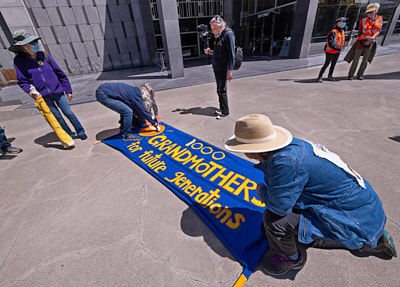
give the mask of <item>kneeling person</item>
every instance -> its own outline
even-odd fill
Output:
[[[235,134],[226,144],[225,148],[231,151],[244,153],[248,158],[261,161],[257,167],[264,171],[264,178],[267,185],[260,183],[257,188],[257,194],[267,207],[263,215],[263,223],[271,252],[273,256],[271,261],[263,259],[262,264],[267,272],[274,274],[283,274],[292,269],[301,269],[305,263],[305,258],[297,248],[296,243],[296,236],[299,242],[317,247],[329,246],[340,247],[352,250],[358,250],[364,248],[372,248],[376,251],[391,257],[397,257],[396,249],[392,238],[385,228],[386,218],[380,198],[368,182],[341,160],[339,156],[331,152],[323,146],[292,137],[291,133],[283,128],[273,125],[267,116],[256,114],[243,117],[236,121]]]
[[[122,139],[125,141],[133,141],[140,138],[131,133],[132,123],[148,126],[149,127],[153,125],[158,131],[159,127],[160,119],[158,115],[158,109],[154,99],[155,95],[154,89],[147,83],[137,87],[122,83],[104,83],[99,86],[96,91],[96,99],[105,106],[117,112],[121,115],[121,125],[120,127],[122,135]]]

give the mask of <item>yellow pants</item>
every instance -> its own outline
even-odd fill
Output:
[[[75,142],[74,141],[63,129],[55,117],[50,110],[48,106],[44,100],[42,96],[38,96],[36,99],[35,105],[45,119],[54,131],[59,139],[64,148],[66,149],[72,146],[74,146]]]

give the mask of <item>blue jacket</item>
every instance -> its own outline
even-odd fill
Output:
[[[294,138],[290,145],[278,151],[271,153],[267,161],[263,162],[258,166],[264,171],[267,187],[260,189],[260,195],[266,206],[272,212],[282,216],[289,214],[295,209],[301,212],[298,238],[300,242],[307,244],[318,238],[328,239],[340,243],[350,249],[358,249],[362,247],[376,247],[378,240],[384,232],[386,217],[380,199],[368,182],[360,177],[365,185],[365,189],[360,185],[355,177],[327,159],[316,156],[312,145],[308,142]]]
[[[140,88],[136,87],[123,83],[102,83],[96,90],[103,90],[104,94],[113,99],[118,100],[124,103],[131,108],[134,114],[141,120],[146,119],[154,126],[157,122],[153,118],[150,112],[146,108],[143,103]],[[153,107],[154,111],[157,116],[157,106]]]
[[[231,28],[226,27],[218,38],[215,38],[214,43],[212,62],[212,66],[215,71],[222,71],[233,70],[235,63],[235,36]]]
[[[51,56],[48,53],[49,63],[45,58],[43,52],[38,52],[36,59],[31,59],[27,54],[23,53],[21,55],[14,58],[14,65],[16,72],[18,85],[28,94],[30,91],[30,85],[33,85],[44,98],[58,96],[65,92],[68,94],[73,92],[68,78]],[[23,61],[19,58],[23,56]]]

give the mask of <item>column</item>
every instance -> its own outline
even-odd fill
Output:
[[[289,58],[304,58],[308,57],[309,49],[311,41],[314,25],[318,4],[318,0],[298,0],[296,6],[295,18],[294,23],[289,50]]]
[[[157,5],[160,24],[161,31],[167,66],[168,73],[169,77],[174,78],[184,77],[184,73],[183,58],[181,44],[176,0],[157,0]]]

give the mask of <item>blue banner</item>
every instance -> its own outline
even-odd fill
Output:
[[[118,149],[134,162],[143,168],[166,186],[182,200],[191,206],[234,256],[240,262],[244,265],[245,273],[248,277],[258,264],[268,247],[268,243],[260,228],[265,207],[256,194],[257,183],[264,182],[262,171],[253,167],[254,164],[250,162],[189,135],[166,124],[162,124],[160,132],[139,130],[138,128],[131,131],[141,137],[137,142],[123,142],[120,135],[116,135],[101,141]]]

